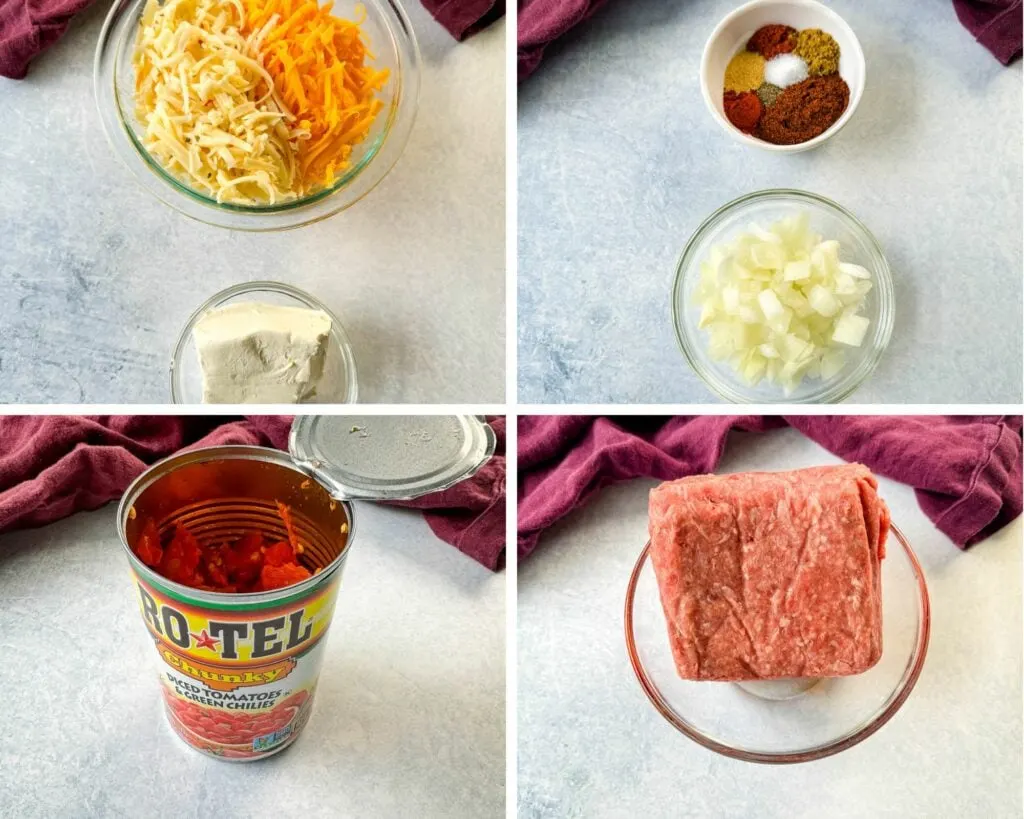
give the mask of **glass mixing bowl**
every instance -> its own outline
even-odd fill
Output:
[[[355,18],[357,5],[365,7],[365,21],[361,26],[374,57],[374,67],[389,69],[390,77],[379,95],[384,104],[366,139],[353,150],[351,167],[330,187],[295,200],[273,205],[243,205],[222,203],[189,187],[185,182],[165,170],[142,145],[143,129],[135,115],[133,55],[136,32],[146,0],[116,0],[108,13],[97,48],[94,65],[94,87],[103,128],[114,151],[149,192],[168,205],[190,217],[216,226],[240,230],[267,231],[294,228],[327,218],[352,205],[369,193],[392,169],[406,146],[415,118],[419,90],[420,56],[413,29],[397,0],[336,0],[332,11],[337,17]]]
[[[339,319],[320,301],[311,295],[290,285],[281,283],[260,281],[236,285],[218,293],[201,305],[190,317],[177,341],[170,366],[172,402],[176,404],[202,404],[202,373],[192,331],[201,317],[210,310],[238,302],[254,302],[319,310],[330,316],[332,324],[324,366],[324,371],[318,393],[310,403],[323,404],[356,403],[358,390],[355,361],[349,340]]]
[[[851,395],[876,367],[889,341],[893,325],[893,284],[889,266],[880,246],[865,225],[846,209],[822,196],[797,190],[778,189],[750,193],[721,207],[704,220],[688,242],[677,265],[672,298],[672,315],[676,336],[683,354],[692,368],[713,392],[731,403],[824,403],[841,401]],[[706,259],[713,246],[728,242],[754,222],[766,227],[777,220],[801,211],[808,212],[811,229],[826,239],[839,240],[841,261],[859,264],[871,271],[873,286],[860,313],[872,321],[861,348],[846,348],[846,363],[842,370],[830,379],[804,379],[791,396],[785,396],[782,388],[765,380],[753,388],[742,381],[727,361],[715,361],[707,354],[708,335],[697,327],[700,309],[693,301],[693,293],[699,281],[701,262]]]
[[[655,575],[645,546],[630,577],[625,601],[625,637],[630,661],[643,690],[658,712],[675,728],[704,747],[727,756],[751,762],[780,764],[812,761],[844,751],[872,735],[894,716],[909,696],[921,672],[926,655],[930,631],[929,599],[923,571],[909,543],[897,527],[892,525],[882,566],[883,655],[875,666],[863,673],[846,677],[796,680],[775,680],[739,683],[687,681],[678,677],[672,655]]]

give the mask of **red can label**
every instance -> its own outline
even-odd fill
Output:
[[[271,607],[240,612],[210,609],[197,602],[184,603],[163,593],[136,577],[141,611],[161,661],[161,680],[169,721],[181,738],[200,751],[227,758],[254,759],[282,747],[302,729],[309,715],[328,628],[334,610],[339,584],[337,578],[306,597]]]

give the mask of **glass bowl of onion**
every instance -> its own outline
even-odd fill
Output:
[[[753,192],[724,205],[704,220],[686,245],[678,263],[673,287],[672,312],[677,341],[688,363],[714,393],[732,403],[826,403],[846,400],[875,369],[890,339],[893,325],[894,301],[891,272],[881,247],[866,226],[845,208],[820,195],[797,190],[779,189]]]
[[[338,0],[330,7],[307,0],[116,0],[108,13],[97,48],[94,65],[94,88],[104,130],[113,149],[147,191],[188,217],[220,227],[250,231],[283,230],[317,222],[353,205],[373,190],[392,169],[405,148],[415,119],[420,85],[420,54],[411,25],[398,0]]]

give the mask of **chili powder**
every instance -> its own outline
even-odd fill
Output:
[[[811,77],[783,90],[774,104],[765,111],[757,126],[756,136],[772,144],[789,145],[802,143],[821,135],[839,119],[848,106],[850,93],[847,83],[837,74],[818,77]]]

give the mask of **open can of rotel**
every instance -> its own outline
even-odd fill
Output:
[[[178,454],[151,467],[126,490],[118,514],[121,539],[128,555],[142,617],[156,647],[167,717],[174,731],[193,748],[222,759],[251,760],[274,754],[293,742],[309,718],[327,636],[354,530],[352,499],[404,500],[444,489],[473,475],[494,453],[494,431],[478,416],[301,416],[294,421],[288,453],[251,446],[212,447]],[[304,577],[284,587],[263,589],[258,571],[243,591],[230,585],[236,580],[211,564],[223,565],[221,554],[234,560],[239,544],[289,544]],[[203,554],[189,584],[169,579],[183,538]],[[148,537],[169,560],[140,559]],[[251,559],[262,564],[278,546],[252,550]],[[204,572],[203,561],[209,560],[211,572],[231,591],[221,591]]]

